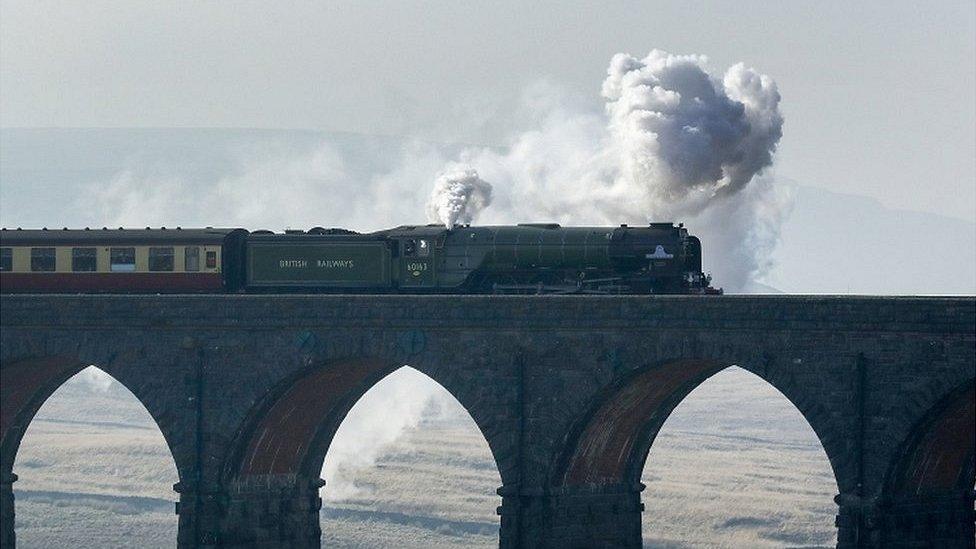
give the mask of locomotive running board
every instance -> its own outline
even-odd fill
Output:
[[[585,294],[610,295],[624,293],[629,290],[629,287],[621,286],[589,288],[585,287],[565,286],[549,286],[540,284],[530,285],[507,285],[495,284],[492,288],[494,293],[504,293],[508,292],[521,293],[566,295],[575,294]]]

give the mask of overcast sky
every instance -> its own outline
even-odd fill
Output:
[[[805,184],[875,197],[889,206],[923,210],[976,220],[976,4],[972,2],[737,2],[533,3],[495,1],[478,8],[455,2],[398,3],[174,2],[4,2],[0,11],[0,123],[3,127],[152,126],[306,128],[417,136],[435,140],[501,144],[520,122],[514,106],[527,87],[543,79],[580,98],[587,108],[600,109],[599,89],[610,57],[618,51],[643,56],[652,48],[708,55],[716,72],[740,60],[777,80],[782,94],[786,125],[775,171]]]

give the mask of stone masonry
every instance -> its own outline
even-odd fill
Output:
[[[504,548],[640,547],[641,543],[641,473],[646,456],[668,414],[698,385],[727,366],[739,365],[770,383],[797,407],[820,438],[837,480],[838,547],[974,547],[976,299],[800,296],[614,297],[590,296],[329,296],[323,295],[71,296],[0,296],[0,543],[14,547],[14,460],[22,436],[38,408],[63,382],[88,365],[97,365],[131,390],[157,422],[176,461],[180,547],[319,547],[320,469],[332,438],[347,411],[374,383],[406,364],[438,381],[466,408],[487,440],[502,478],[499,543]]]

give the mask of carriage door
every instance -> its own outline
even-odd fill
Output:
[[[427,238],[409,238],[401,241],[401,287],[433,287],[435,282],[433,253],[433,239]]]

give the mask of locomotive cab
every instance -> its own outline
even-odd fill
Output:
[[[400,285],[408,287],[432,287],[435,282],[434,256],[433,251],[434,246],[431,238],[421,236],[414,238],[404,238],[399,240],[400,255],[399,259],[400,273]]]
[[[389,239],[393,244],[393,257],[396,285],[403,288],[409,288],[414,290],[435,289],[438,282],[438,270],[439,252],[443,247],[444,234],[448,231],[442,226],[404,226],[379,233]]]

